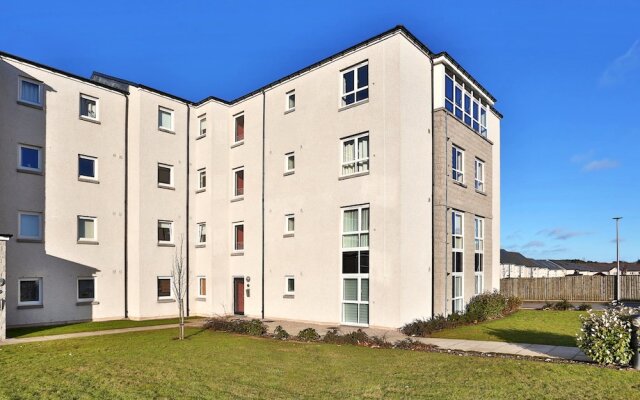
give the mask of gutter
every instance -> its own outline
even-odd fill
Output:
[[[266,148],[265,139],[266,135],[265,130],[266,117],[265,113],[266,109],[266,98],[265,91],[262,89],[262,168],[261,202],[261,219],[262,217],[261,226],[262,231],[261,238],[261,316],[263,320],[265,317],[265,154]]]

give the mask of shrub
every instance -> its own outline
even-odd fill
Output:
[[[482,322],[491,319],[500,318],[503,314],[503,310],[507,309],[507,298],[503,295],[496,291],[492,292],[488,292],[477,295],[471,298],[466,308],[466,312],[465,312],[467,321],[472,322]]]
[[[314,328],[305,328],[298,333],[297,338],[298,340],[305,341],[316,341],[320,339],[320,336]]]
[[[592,309],[591,305],[587,303],[583,303],[579,305],[574,308],[578,311],[588,311]]]
[[[324,336],[322,340],[326,343],[329,343],[343,345],[355,345],[371,347],[391,347],[391,344],[383,337],[381,338],[377,336],[368,336],[367,333],[360,329],[343,335],[339,333],[337,329],[330,329]]]
[[[605,364],[628,365],[631,359],[633,353],[630,345],[631,333],[631,324],[628,320],[632,310],[614,302],[601,314],[597,314],[591,311],[585,316],[581,315],[582,325],[581,331],[577,336],[578,347],[588,356],[596,362],[600,364]]]
[[[522,301],[519,297],[515,296],[511,296],[507,298],[506,303],[506,307],[503,309],[502,314],[504,315],[508,315],[518,310],[519,310],[522,305]]]
[[[565,299],[562,300],[554,304],[552,308],[555,310],[562,311],[571,310],[574,308],[572,304]]]
[[[290,338],[290,334],[279,325],[274,329],[274,338],[281,340],[286,340]]]
[[[429,319],[417,319],[410,323],[405,324],[401,329],[401,332],[409,336],[419,336],[426,337],[435,332],[448,328],[452,328],[460,324],[460,314],[455,313],[447,317],[441,315],[437,315]]]
[[[266,325],[261,321],[257,319],[249,320],[226,317],[217,317],[209,320],[204,324],[204,328],[218,331],[222,331],[259,336],[264,335],[267,331]]]

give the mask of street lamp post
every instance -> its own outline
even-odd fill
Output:
[[[620,269],[619,246],[619,224],[621,217],[615,217],[613,218],[616,222],[616,260],[617,264],[616,275],[616,299],[619,303],[620,299],[620,285],[621,281],[620,274]]]

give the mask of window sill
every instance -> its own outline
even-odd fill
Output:
[[[159,247],[175,247],[175,245],[174,243],[164,242],[158,242],[157,245]]]
[[[230,253],[231,256],[244,256],[244,251],[235,251]]]
[[[233,148],[238,147],[244,144],[244,140],[243,140],[236,142],[231,145],[230,148]]]
[[[176,302],[176,300],[171,298],[165,298],[167,299],[159,298],[157,299],[157,303],[172,303]]]
[[[43,105],[26,102],[21,100],[17,100],[17,103],[24,106],[36,109],[43,110]]]
[[[17,309],[21,310],[32,309],[36,309],[43,308],[43,305],[41,304],[36,304],[32,305],[19,305],[18,304]]]
[[[475,192],[484,196],[487,196],[487,193],[484,191],[482,191],[477,189],[474,191],[477,191]]]
[[[345,175],[338,177],[338,180],[342,180],[359,177],[369,175],[370,173],[370,171],[364,171],[362,172],[356,173],[348,175]]]
[[[244,195],[242,196],[235,197],[230,200],[231,203],[236,202],[244,200]]]
[[[17,242],[28,243],[43,243],[43,240],[41,239],[33,239],[21,238],[17,238],[16,240]]]
[[[94,245],[99,245],[99,243],[98,241],[88,240],[77,240],[77,244]]]
[[[89,183],[98,184],[100,183],[99,180],[86,177],[83,177],[79,176],[78,179],[78,181]]]
[[[171,190],[175,190],[175,187],[173,186],[161,184],[158,184],[157,187],[163,189]]]
[[[206,302],[207,298],[206,300],[206,297],[196,297],[196,299],[194,300],[201,302]]]
[[[369,98],[353,103],[349,104],[350,105],[341,106],[338,111],[340,112],[348,109],[356,107],[360,105],[365,104],[369,102]]]
[[[295,106],[294,108],[286,110],[284,112],[285,115],[291,113],[295,111]]]
[[[294,299],[295,297],[295,295],[293,294],[284,294],[283,297],[285,299]]]
[[[205,248],[206,246],[207,245],[203,243],[201,244],[197,244],[196,243],[195,248]]]
[[[283,236],[283,238],[288,238],[293,237],[296,235],[293,233],[285,233]]]
[[[17,172],[28,174],[37,175],[43,175],[43,172],[40,170],[33,170],[21,168],[17,168]]]
[[[97,305],[101,304],[97,301],[93,300],[89,300],[87,301],[78,301],[76,302],[76,306],[90,306]]]
[[[80,115],[79,118],[79,119],[84,121],[93,123],[97,124],[101,124],[100,120],[84,116]]]
[[[453,183],[464,188],[467,188],[467,185],[461,182],[454,180],[453,179]]]
[[[205,134],[204,134],[197,136],[195,139],[195,140],[199,140],[206,137],[207,135]]]
[[[287,176],[292,175],[296,172],[293,170],[291,171],[285,171],[283,174],[283,176]]]
[[[195,192],[196,194],[206,192],[206,188],[200,188],[202,189],[197,189]]]
[[[158,129],[159,131],[171,134],[175,134],[174,135],[177,133],[173,130],[161,127],[158,127]]]

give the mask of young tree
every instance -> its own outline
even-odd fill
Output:
[[[173,288],[179,310],[179,339],[184,340],[185,297],[186,297],[187,280],[188,278],[186,273],[185,260],[183,254],[183,244],[184,240],[181,236],[179,245],[176,249],[173,260],[172,273],[172,280]]]

